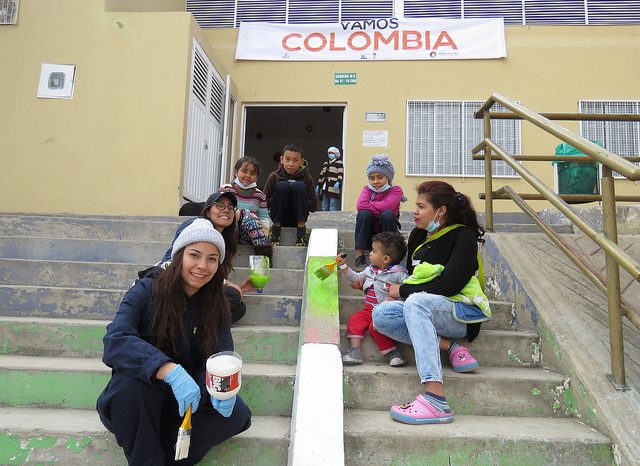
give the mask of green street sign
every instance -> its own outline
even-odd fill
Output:
[[[334,82],[335,85],[343,85],[356,84],[357,82],[356,73],[335,73]]]

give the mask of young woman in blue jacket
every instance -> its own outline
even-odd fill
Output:
[[[115,436],[130,464],[173,464],[178,430],[187,408],[192,407],[192,427],[189,454],[180,464],[197,464],[212,447],[249,428],[252,413],[238,396],[221,402],[209,396],[205,383],[206,360],[209,356],[220,351],[233,350],[234,346],[230,330],[231,316],[227,300],[223,298],[223,275],[219,269],[225,258],[225,241],[208,219],[198,218],[180,233],[173,245],[170,264],[166,270],[158,269],[157,275],[137,280],[124,296],[114,319],[108,326],[104,342],[103,362],[112,368],[112,377],[97,401],[97,409],[103,423]]]

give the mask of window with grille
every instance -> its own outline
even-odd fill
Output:
[[[471,151],[483,138],[482,121],[473,117],[474,113],[483,105],[484,101],[408,101],[407,141],[407,174],[425,176],[484,176],[484,161],[472,160]],[[508,153],[512,155],[520,155],[520,120],[492,120],[492,140]],[[493,176],[504,177],[518,176],[504,161],[492,161]],[[503,107],[494,104],[492,111],[506,111]]]
[[[393,17],[399,14],[394,9],[394,3],[402,3],[405,18],[470,18],[503,17],[506,25],[571,25],[640,24],[640,0],[429,0],[318,0],[186,0],[186,11],[193,13],[201,28],[225,28],[238,27],[241,21],[257,21],[294,24],[309,23],[328,23]],[[8,3],[17,5],[18,0],[0,0],[0,6]]]
[[[17,20],[18,8],[19,0],[0,0],[0,24],[16,24]]]
[[[580,125],[580,135],[589,140],[599,142],[603,147],[617,155],[624,156],[637,156],[640,152],[640,122],[598,121],[582,121]],[[640,114],[640,101],[579,101],[579,113],[629,114]],[[613,174],[617,177],[622,177],[617,173]]]

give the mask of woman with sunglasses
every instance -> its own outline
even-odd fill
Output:
[[[233,269],[232,262],[237,252],[237,225],[236,220],[237,200],[234,194],[229,192],[215,192],[207,199],[199,216],[210,220],[216,230],[221,233],[224,239],[226,250],[226,260],[219,265],[224,278],[224,292],[229,301],[233,324],[241,319],[246,312],[246,306],[243,300],[243,292],[254,291],[255,289],[248,278],[238,285],[230,282],[228,278]],[[182,231],[196,219],[192,218],[182,223],[176,231],[172,244]],[[171,248],[169,248],[158,265],[164,268],[166,263],[171,260]]]

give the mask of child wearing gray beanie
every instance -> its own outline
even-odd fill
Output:
[[[357,202],[357,212],[355,234],[355,268],[362,271],[367,265],[368,254],[364,253],[371,250],[371,239],[374,234],[385,231],[398,232],[400,225],[398,220],[400,211],[400,204],[406,200],[401,187],[391,185],[396,172],[389,156],[385,154],[377,154],[372,157],[365,171],[369,183],[363,187]]]
[[[192,223],[182,230],[174,242],[171,251],[171,259],[173,259],[177,252],[181,249],[191,244],[199,242],[207,242],[216,246],[220,254],[219,264],[223,262],[225,258],[225,244],[222,235],[216,230],[208,219],[200,218],[196,218]]]

